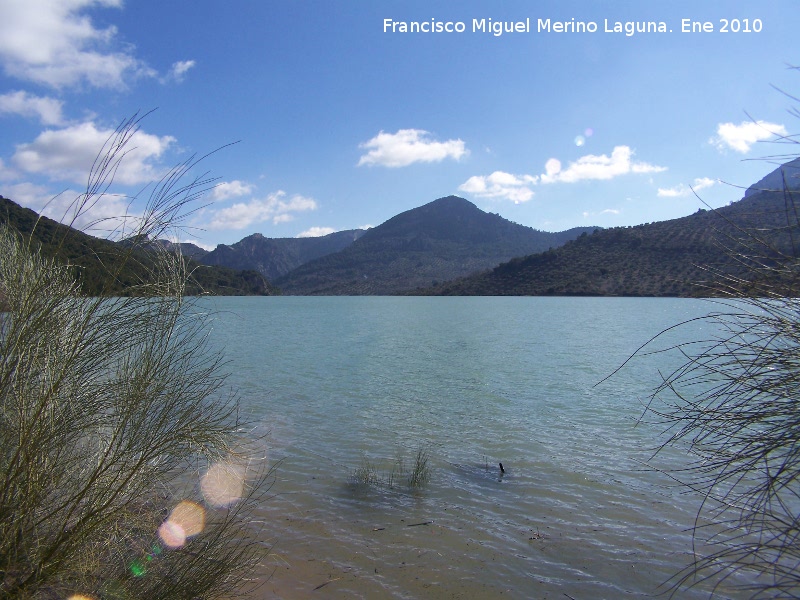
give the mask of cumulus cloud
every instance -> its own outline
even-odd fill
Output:
[[[45,186],[25,182],[5,187],[4,194],[19,204],[60,222],[70,223],[75,227],[88,233],[102,237],[109,236],[116,239],[122,236],[125,231],[129,232],[139,222],[140,214],[130,213],[129,198],[114,194],[105,194],[98,196],[79,214],[75,214],[75,200],[81,197],[81,193],[75,190],[66,190],[56,195]]]
[[[61,125],[64,120],[62,112],[63,102],[52,98],[32,95],[25,91],[16,91],[0,95],[0,114],[13,114],[21,116],[38,118],[44,125]]]
[[[122,0],[3,0],[0,4],[0,61],[8,75],[57,88],[84,83],[101,88],[123,88],[128,77],[155,76],[155,72],[134,56],[129,45],[119,50],[112,47],[118,32],[115,27],[97,28],[86,13],[88,9],[99,7],[121,8]]]
[[[616,146],[610,155],[586,155],[571,163],[566,169],[562,168],[561,162],[556,159],[549,159],[545,165],[545,173],[540,178],[541,183],[551,183],[558,182],[571,183],[583,180],[606,180],[630,173],[638,174],[662,172],[667,168],[642,162],[636,162],[632,160],[633,152],[629,146]]]
[[[789,134],[783,125],[760,120],[758,121],[745,121],[737,125],[730,122],[717,124],[717,137],[713,137],[708,141],[722,151],[728,148],[743,154],[748,152],[754,143],[771,139],[777,136],[785,136]]]
[[[214,187],[211,193],[211,199],[214,201],[222,201],[251,194],[254,190],[254,185],[237,180],[234,180],[229,182],[222,182],[214,186]]]
[[[336,230],[330,227],[317,227],[315,226],[301,233],[296,236],[298,238],[321,237],[335,232]]]
[[[670,188],[658,188],[657,195],[660,197],[683,197],[688,196],[693,193],[713,186],[716,182],[715,180],[708,178],[696,178],[691,186],[687,186],[683,184]]]
[[[358,146],[369,151],[360,157],[358,166],[366,165],[370,166],[377,165],[396,168],[406,166],[418,162],[439,162],[447,158],[458,160],[468,153],[464,142],[459,139],[442,142],[435,141],[427,131],[416,129],[402,129],[393,134],[382,131],[372,139]]]
[[[96,157],[106,142],[115,132],[111,129],[100,129],[91,121],[64,128],[45,130],[31,143],[18,145],[12,159],[16,167],[24,172],[44,175],[54,180],[67,180],[82,184],[86,182],[88,174]],[[158,136],[146,133],[140,130],[135,133],[128,145],[129,149],[115,174],[115,182],[125,185],[145,183],[160,178],[161,172],[156,162],[176,140],[170,136]]]
[[[242,202],[215,211],[208,226],[209,229],[217,230],[228,229],[242,229],[252,224],[271,220],[275,224],[292,220],[295,213],[314,210],[318,207],[314,199],[296,195],[288,199],[285,192],[280,190],[260,199],[253,199],[248,202]]]
[[[515,175],[501,171],[496,171],[487,176],[472,176],[457,189],[461,191],[483,198],[510,200],[516,203],[526,202],[534,196],[531,186],[537,184],[538,178],[530,175]]]

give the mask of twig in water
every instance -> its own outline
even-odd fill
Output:
[[[340,579],[342,577],[338,577],[334,579],[331,579],[319,585],[314,588],[314,591],[318,590],[327,585]]]

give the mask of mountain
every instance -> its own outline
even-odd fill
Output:
[[[299,295],[371,295],[394,294],[420,287],[425,287],[492,267],[515,256],[543,251],[562,244],[593,228],[578,228],[558,233],[543,232],[508,221],[498,215],[484,212],[463,198],[449,196],[400,214],[365,232],[360,238],[341,250],[301,265],[273,282],[283,293]]]
[[[711,211],[701,210],[687,217],[637,226],[598,230],[589,235],[583,235],[559,248],[511,260],[491,270],[425,290],[423,294],[440,295],[620,295],[643,296],[719,296],[726,282],[719,277],[720,272],[750,280],[757,284],[768,276],[763,268],[755,277],[751,269],[757,265],[769,267],[777,263],[781,252],[796,257],[797,219],[791,194],[777,191],[755,192],[726,207]],[[758,257],[757,262],[746,259],[741,255]]]
[[[310,261],[339,251],[348,246],[364,234],[363,229],[336,232],[325,236],[305,238],[267,238],[257,233],[247,237],[232,245],[219,244],[213,251],[197,257],[202,264],[223,266],[238,269],[251,269],[259,272],[271,281]]]
[[[744,194],[745,198],[756,193],[763,191],[781,191],[786,187],[793,190],[800,190],[800,157],[780,166],[769,174],[747,189]]]
[[[152,259],[146,252],[137,251],[131,256],[129,252],[130,244],[112,242],[94,237],[45,217],[41,217],[35,212],[0,196],[0,222],[7,223],[22,235],[30,235],[45,256],[55,257],[63,263],[73,265],[84,293],[91,295],[109,294],[118,295],[128,294],[146,275],[147,270],[143,267]],[[190,294],[207,293],[222,295],[270,295],[276,292],[260,274],[254,271],[238,271],[226,268],[204,266],[188,258],[187,263],[193,274],[188,289]],[[118,270],[116,278],[109,274]]]

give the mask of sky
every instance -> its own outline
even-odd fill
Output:
[[[675,218],[740,199],[744,189],[796,154],[800,84],[800,11],[796,0],[747,1],[665,0],[603,2],[594,0],[523,1],[235,0],[0,0],[0,195],[58,219],[85,190],[92,163],[118,125],[135,115],[144,116],[109,189],[76,224],[98,235],[114,228],[124,214],[138,216],[157,180],[173,166],[203,156],[187,177],[214,179],[172,236],[210,249],[258,232],[267,237],[309,236],[378,225],[397,214],[453,193],[514,222],[550,232],[581,226],[627,226]]]

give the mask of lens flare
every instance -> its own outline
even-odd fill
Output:
[[[178,548],[183,546],[189,538],[202,532],[205,525],[205,509],[195,502],[184,500],[179,503],[171,512],[167,520],[159,527],[158,534],[163,543],[170,548]]]
[[[172,511],[168,520],[181,526],[188,537],[196,535],[203,531],[205,524],[205,509],[195,502],[184,500],[177,505]]]
[[[187,535],[183,528],[177,523],[167,520],[159,527],[158,532],[159,537],[166,546],[173,549],[181,547],[186,543]]]
[[[136,577],[142,577],[146,572],[146,568],[144,564],[140,561],[136,559],[130,566],[131,573]]]
[[[244,491],[244,482],[246,469],[242,466],[224,462],[213,464],[201,479],[201,491],[206,501],[213,506],[218,508],[228,506],[242,498]]]
[[[575,137],[574,142],[576,146],[581,147],[585,145],[586,141],[585,137],[581,135],[579,135]]]
[[[584,134],[587,138],[592,136],[594,132],[592,128],[587,128],[584,132]]]

